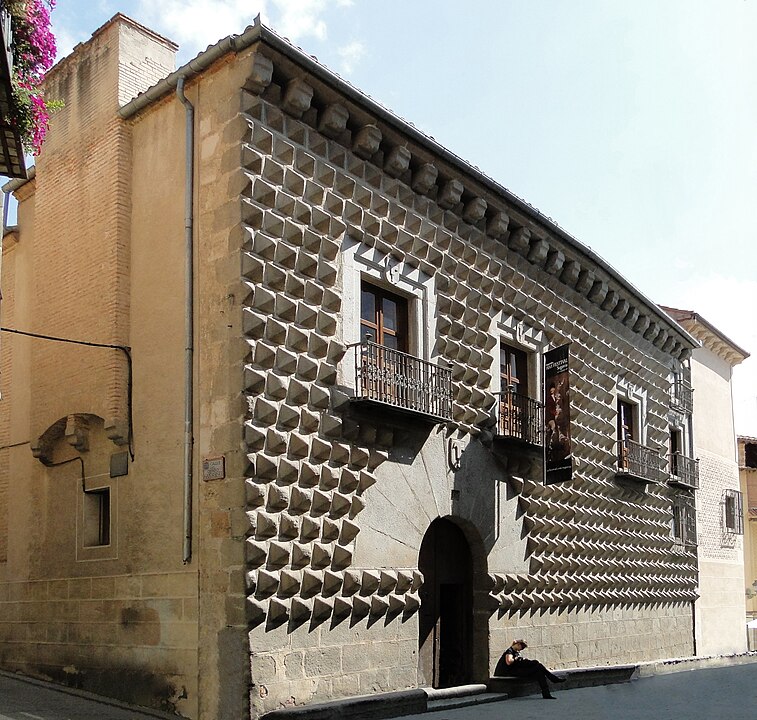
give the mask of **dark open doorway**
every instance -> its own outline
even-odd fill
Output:
[[[421,592],[421,604],[419,620],[419,667],[422,681],[436,688],[449,687],[468,683],[473,680],[474,605],[473,584],[473,566],[471,550],[463,531],[449,519],[439,518],[432,522],[424,537],[419,554],[419,568],[425,577]]]

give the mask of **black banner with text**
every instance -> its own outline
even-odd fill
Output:
[[[572,455],[570,425],[569,343],[544,354],[544,394],[545,448],[545,484],[569,481],[572,477]]]

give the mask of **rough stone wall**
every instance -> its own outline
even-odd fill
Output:
[[[250,292],[243,310],[243,327],[249,350],[245,365],[248,532],[246,560],[254,709],[260,711],[347,691],[406,687],[415,684],[418,591],[423,579],[407,559],[416,558],[426,524],[438,516],[453,515],[475,527],[488,544],[490,576],[475,578],[479,612],[488,602],[492,638],[539,625],[535,617],[555,613],[566,632],[539,631],[548,651],[564,665],[645,659],[692,653],[696,564],[690,548],[674,552],[670,531],[673,491],[663,484],[631,487],[615,483],[615,389],[619,379],[646,396],[646,444],[665,448],[669,407],[668,377],[673,359],[685,352],[680,340],[624,293],[596,266],[529,221],[516,207],[504,207],[383,127],[376,126],[311,80],[275,77],[271,61],[257,53],[243,103],[248,126],[242,144],[243,275]],[[431,329],[434,360],[450,366],[455,385],[451,423],[428,439],[416,456],[436,458],[413,471],[396,462],[406,437],[379,419],[357,419],[347,411],[350,389],[339,386],[339,365],[347,351],[340,326],[345,287],[340,252],[346,238],[363,244],[380,256],[435,278],[437,314]],[[573,483],[544,487],[515,462],[486,475],[478,462],[456,475],[444,464],[447,439],[462,443],[463,453],[490,446],[492,438],[485,428],[492,402],[493,348],[498,342],[494,319],[503,313],[544,334],[551,347],[570,341],[576,474]],[[377,626],[388,643],[381,656],[396,667],[392,685],[369,683],[345,659],[345,649],[357,646],[368,657]],[[507,503],[487,535],[477,503],[463,492],[456,505],[449,490],[461,487],[490,500],[503,480],[519,501]],[[371,503],[393,504],[396,512],[385,515],[386,525],[408,531],[388,538]],[[303,679],[291,680],[290,652],[312,659],[302,665]],[[512,541],[512,526],[526,538],[522,545]],[[361,562],[384,552],[383,562]],[[507,549],[496,541],[503,535],[511,539]],[[654,637],[653,650],[641,645]]]

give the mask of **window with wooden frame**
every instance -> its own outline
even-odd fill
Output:
[[[500,391],[503,393],[513,392],[526,397],[529,395],[528,372],[528,354],[524,351],[501,343],[500,348]]]
[[[408,303],[406,298],[379,287],[363,282],[361,286],[361,340],[366,340],[385,347],[407,353],[409,350],[408,323]]]
[[[500,391],[499,434],[505,437],[512,437],[533,444],[540,442],[543,419],[539,413],[540,403],[530,398],[529,375],[529,354],[525,351],[500,342]]]

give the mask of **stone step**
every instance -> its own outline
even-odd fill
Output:
[[[553,672],[559,677],[565,678],[565,682],[558,684],[550,683],[550,687],[555,691],[584,687],[588,687],[628,682],[639,676],[639,669],[637,665],[619,665],[615,666],[603,666],[579,668],[574,668]],[[492,676],[487,684],[488,693],[494,693],[505,694],[508,698],[540,693],[537,682],[515,677]]]

